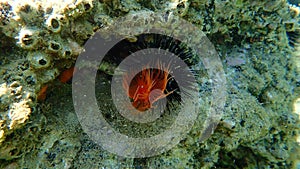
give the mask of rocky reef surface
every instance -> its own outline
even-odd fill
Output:
[[[43,0],[12,1],[0,0],[0,142],[0,168],[142,168],[295,168],[299,167],[299,110],[292,107],[299,94],[300,78],[298,74],[300,46],[299,7],[290,4],[285,0],[270,1],[230,0],[172,0],[168,1],[146,0],[139,1],[123,0],[76,0],[57,1]],[[192,23],[204,32],[215,46],[222,61],[227,80],[227,98],[223,116],[213,135],[203,142],[198,142],[200,124],[196,123],[187,137],[171,150],[159,156],[141,159],[122,158],[110,153],[91,141],[81,128],[73,108],[71,85],[62,83],[58,79],[61,73],[73,66],[78,56],[82,51],[84,43],[98,30],[105,32],[105,29],[111,27],[114,19],[134,12],[160,12],[171,13]]]

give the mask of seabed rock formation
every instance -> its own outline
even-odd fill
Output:
[[[299,138],[299,109],[292,107],[299,94],[300,46],[299,7],[295,1],[291,4],[285,0],[270,1],[248,0],[171,0],[167,1],[147,0],[140,1],[122,0],[73,0],[63,1],[37,0],[17,1],[0,0],[0,142],[0,168],[140,168],[295,168],[300,167]],[[226,74],[228,96],[222,119],[213,135],[203,142],[198,141],[200,124],[196,123],[187,137],[171,150],[161,155],[143,159],[128,159],[119,157],[106,151],[91,141],[81,128],[73,109],[70,84],[63,84],[56,79],[65,70],[73,66],[85,43],[96,31],[109,27],[115,18],[131,13],[144,12],[167,12],[179,16],[194,24],[206,34],[218,51]],[[41,99],[41,92],[47,88],[47,94]]]

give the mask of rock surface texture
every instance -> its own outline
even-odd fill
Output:
[[[300,62],[299,56],[300,50],[300,10],[295,1],[291,4],[285,0],[269,1],[251,0],[168,0],[164,1],[152,0],[76,0],[55,1],[47,0],[0,0],[0,140],[0,168],[142,168],[288,168],[299,168],[299,129],[299,112],[293,111],[293,103],[299,95],[300,77],[299,78]],[[142,159],[131,159],[121,158],[104,150],[90,140],[82,130],[73,108],[71,85],[62,83],[57,79],[63,72],[73,66],[78,56],[83,50],[84,43],[97,31],[105,32],[112,24],[113,20],[129,13],[168,12],[192,23],[202,30],[214,45],[220,56],[227,79],[227,98],[223,116],[213,135],[203,142],[198,141],[200,124],[196,123],[187,137],[171,150],[158,156]]]

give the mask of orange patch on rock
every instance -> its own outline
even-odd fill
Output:
[[[67,69],[60,74],[58,78],[60,82],[65,83],[67,83],[73,76],[74,71],[75,71],[74,67],[70,67],[72,68]]]
[[[48,86],[49,85],[46,85],[42,87],[38,94],[37,99],[38,101],[42,101],[46,99],[46,94]]]

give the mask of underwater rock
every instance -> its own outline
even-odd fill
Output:
[[[51,168],[95,168],[123,166],[129,168],[138,166],[152,168],[159,166],[163,168],[259,168],[291,168],[299,165],[299,157],[292,154],[299,154],[299,144],[295,140],[299,133],[299,115],[294,114],[291,106],[299,92],[299,63],[293,60],[299,53],[299,7],[290,5],[286,0],[278,1],[211,0],[149,1],[109,0],[31,1],[9,1],[1,0],[0,5],[0,43],[1,48],[0,57],[0,168],[13,166]],[[73,109],[70,86],[60,84],[56,79],[63,71],[74,65],[76,58],[83,50],[84,42],[98,30],[102,32],[108,31],[114,18],[130,13],[137,16],[131,20],[145,25],[140,31],[148,29],[147,22],[140,13],[163,12],[179,16],[194,24],[206,34],[219,52],[229,84],[227,88],[228,96],[223,118],[212,136],[203,142],[199,142],[201,124],[196,123],[185,140],[181,141],[175,148],[161,155],[144,159],[123,159],[107,152],[90,141],[80,128]],[[45,85],[49,85],[49,96],[40,104],[37,99],[40,91]],[[135,43],[136,37],[127,34],[128,39]],[[131,28],[132,21],[128,26],[117,30]],[[208,79],[202,78],[203,83],[208,83]],[[117,34],[125,31],[113,32]],[[66,89],[60,92],[60,88]],[[162,16],[161,21],[166,19]]]

